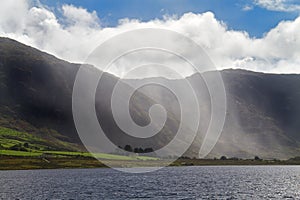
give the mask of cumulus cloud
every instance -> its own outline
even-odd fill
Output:
[[[300,11],[300,4],[298,0],[254,0],[255,4],[260,6],[269,10],[276,11],[282,11],[289,12],[296,11]]]
[[[95,27],[95,28],[99,27],[100,20],[99,19],[96,12],[94,11],[91,13],[89,13],[86,9],[74,7],[73,5],[62,5],[63,15],[69,24],[73,25],[71,26],[87,27],[91,28]]]
[[[34,6],[27,0],[11,0],[1,2],[0,11],[0,36],[9,37],[55,55],[63,59],[73,62],[84,62],[87,57],[100,43],[113,36],[125,31],[140,28],[147,28],[152,27],[170,29],[181,33],[189,37],[202,46],[215,64],[218,69],[231,68],[240,68],[258,71],[281,73],[300,73],[300,17],[292,21],[283,21],[274,28],[268,32],[261,38],[251,38],[247,32],[229,30],[223,22],[216,19],[213,13],[209,12],[199,14],[191,13],[187,13],[179,17],[173,16],[167,16],[162,20],[155,19],[147,22],[142,22],[138,20],[121,19],[117,26],[108,28],[101,26],[101,19],[99,19],[95,11],[90,12],[83,8],[79,8],[72,5],[63,5],[59,17],[52,11],[42,5]],[[187,75],[193,72],[190,69],[182,68],[182,74]],[[260,4],[268,0],[259,0]],[[283,2],[283,0],[272,0],[278,2]],[[124,45],[131,41],[124,41]],[[118,74],[117,69],[114,73]]]
[[[12,0],[10,1],[6,1],[1,3],[0,10],[0,27],[8,32],[15,32],[19,33],[23,29],[25,24],[24,24],[27,12],[29,7],[29,3],[26,1],[22,0],[20,1],[16,0]]]

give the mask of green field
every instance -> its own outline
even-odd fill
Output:
[[[8,128],[0,127],[0,145],[2,149],[8,149],[13,147],[14,146],[18,145],[22,145],[26,143],[31,145],[27,147],[29,148],[36,149],[41,149],[46,148],[46,145],[47,141],[45,140],[24,132],[21,132],[14,130]]]
[[[27,133],[14,130],[8,128],[0,127],[0,155],[6,156],[29,157],[85,157],[90,158],[94,157],[99,159],[114,160],[129,160],[127,161],[136,160],[157,160],[157,158],[144,156],[139,156],[134,154],[129,156],[101,153],[94,153],[92,154],[88,152],[64,151],[55,150],[51,150],[51,143],[43,138]]]
[[[34,130],[30,133],[25,132],[3,127],[0,126],[0,149],[29,151],[36,150],[44,151],[51,150],[59,150],[76,151],[81,150],[77,144],[67,142],[57,138],[62,138],[64,137],[54,130],[42,128]]]
[[[44,153],[38,152],[26,152],[22,151],[6,150],[0,150],[0,155],[11,156],[15,156],[30,157],[35,157],[40,156]]]
[[[33,157],[90,157],[88,158],[94,157],[99,159],[116,160],[158,160],[158,158],[143,156],[138,156],[134,155],[130,156],[119,155],[102,153],[93,153],[93,154],[86,152],[74,152],[54,151],[24,151],[4,150],[0,150],[0,155],[9,156]]]
[[[116,167],[138,167],[151,166],[149,167],[165,166],[168,161],[167,159],[161,159],[153,157],[143,156],[132,153],[128,155],[120,155],[104,153],[94,153],[75,151],[68,151],[57,149],[52,149],[56,146],[51,146],[53,141],[50,142],[44,138],[31,134],[14,130],[8,128],[0,127],[0,170],[19,169],[45,169],[68,168],[90,168],[107,167],[103,163]],[[204,165],[300,165],[300,157],[295,158],[283,161],[278,160],[232,159],[195,159],[181,158],[172,163],[171,166],[181,166]],[[106,161],[101,163],[97,159]],[[65,145],[69,145],[66,142]]]

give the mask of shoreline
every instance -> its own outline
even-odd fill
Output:
[[[47,158],[33,157],[11,156],[0,156],[0,171],[9,170],[23,170],[46,169],[81,169],[104,168],[111,168],[101,163],[99,160],[91,157],[59,157]],[[295,166],[300,165],[300,160],[225,160],[203,159],[187,159],[181,158],[167,166],[170,167],[193,166],[274,166],[278,165],[285,166]],[[136,160],[132,161],[126,160],[106,160],[106,162],[109,162],[111,166],[118,168],[146,167],[156,167],[165,166],[165,162],[168,160],[160,160],[148,161]]]

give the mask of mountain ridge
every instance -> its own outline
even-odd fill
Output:
[[[296,122],[300,114],[300,109],[297,102],[300,101],[300,92],[297,92],[297,86],[300,82],[300,74],[274,74],[255,72],[238,69],[227,69],[220,71],[223,78],[228,100],[228,111],[224,129],[219,141],[208,157],[217,157],[224,155],[231,157],[252,157],[256,155],[265,158],[288,158],[300,155],[300,125]],[[0,126],[40,135],[46,134],[49,138],[70,143],[73,149],[75,145],[79,149],[83,149],[73,121],[71,102],[73,84],[80,65],[67,62],[59,59],[51,55],[7,38],[0,38]],[[148,109],[154,102],[147,97],[153,95],[172,112],[176,104],[175,100],[169,95],[160,96],[161,88],[150,87],[137,94],[131,105],[131,113],[134,120],[140,124],[149,124]],[[98,103],[96,107],[104,116],[111,116],[107,113],[111,112],[99,97],[104,96],[110,97],[111,89],[119,78],[105,72],[105,77],[108,81],[100,86],[105,89],[98,94]],[[165,143],[169,140],[178,122],[175,109],[175,115],[171,113],[166,128],[163,132],[166,136],[159,139]],[[199,90],[203,90],[203,85],[199,84],[198,78],[199,74],[194,74],[186,78]],[[187,155],[194,156],[201,143],[202,138],[199,136]],[[118,131],[110,117],[103,120],[109,130]],[[174,85],[180,87],[180,80],[165,79],[166,82],[170,82]],[[112,136],[120,146],[126,145],[121,139],[117,140],[117,136]],[[138,83],[144,79],[125,80]],[[132,145],[138,145],[138,142],[133,141]],[[174,102],[173,108],[169,103]],[[208,97],[204,96],[205,102]],[[148,95],[149,91],[153,93]],[[52,135],[53,131],[57,133]],[[147,143],[153,145],[157,144]]]

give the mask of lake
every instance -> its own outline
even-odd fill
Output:
[[[193,167],[168,167],[155,172],[143,174],[134,174],[124,173],[110,169],[70,169],[48,170],[6,171],[0,171],[0,199],[143,199],[147,198],[152,199],[268,199],[272,198],[277,199],[300,199],[300,166],[197,166]]]

